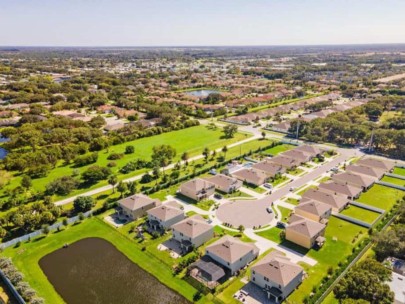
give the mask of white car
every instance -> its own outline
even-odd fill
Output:
[[[266,210],[268,213],[273,213],[273,211],[271,207],[267,207]]]
[[[273,188],[272,184],[266,183],[263,185],[265,188],[272,189]]]

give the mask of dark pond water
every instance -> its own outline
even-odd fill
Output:
[[[187,96],[188,95],[199,97],[206,97],[212,93],[219,93],[219,91],[213,90],[197,90],[193,91],[186,92]]]
[[[0,147],[0,160],[4,158],[7,154],[7,152],[4,148]],[[1,137],[1,133],[0,135],[0,143],[5,142],[9,139],[5,138]]]
[[[161,283],[154,277],[135,264],[106,240],[98,238],[86,238],[64,248],[59,249],[43,257],[39,262],[41,268],[55,289],[68,304],[143,304],[185,304],[190,302]]]

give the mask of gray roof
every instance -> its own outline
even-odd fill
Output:
[[[375,180],[374,178],[359,174],[352,173],[348,172],[344,172],[332,176],[332,179],[338,182],[345,183],[353,184],[355,185],[359,185],[366,188],[373,184]]]
[[[201,191],[215,186],[214,184],[206,180],[200,178],[196,178],[192,180],[186,182],[181,185],[181,188],[186,188],[195,193],[197,193]]]
[[[346,167],[346,171],[349,172],[357,174],[360,174],[368,176],[375,178],[379,178],[383,176],[386,170],[384,169],[380,169],[373,167],[366,166],[360,165],[350,165]]]
[[[378,169],[381,169],[387,171],[391,170],[396,165],[391,161],[385,160],[368,157],[367,158],[363,158],[356,162],[356,164],[364,166],[371,167]]]
[[[325,229],[325,225],[315,221],[296,215],[292,215],[290,218],[290,222],[286,229],[287,230],[292,230],[307,237],[312,238],[324,229]]]
[[[218,174],[214,176],[206,179],[211,183],[214,184],[219,187],[224,188],[230,187],[239,183],[240,183],[237,179],[232,177],[221,174]]]
[[[154,208],[147,211],[148,215],[152,215],[157,218],[163,221],[166,221],[176,217],[185,213],[179,207],[175,207],[169,204],[165,204]]]
[[[322,183],[317,187],[322,190],[327,190],[332,192],[337,193],[343,194],[352,197],[356,196],[363,191],[362,190],[362,189],[353,185],[347,184],[349,183],[344,183],[332,181],[327,181],[329,182]]]

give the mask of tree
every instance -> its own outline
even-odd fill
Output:
[[[99,116],[94,117],[89,121],[89,125],[93,127],[94,128],[99,128],[103,127],[106,123],[105,119],[102,117],[98,115]]]
[[[158,165],[163,168],[164,167],[168,165],[176,155],[176,150],[172,147],[169,145],[161,145],[157,146],[154,146],[152,150],[153,150],[152,157],[152,161]]]
[[[225,127],[224,125],[223,131],[226,138],[233,138],[236,133],[238,129],[239,128],[235,125],[226,125]]]
[[[356,300],[361,299],[368,301],[372,304],[380,304],[378,303],[387,304],[392,303],[394,299],[394,295],[387,284],[384,283],[391,278],[391,271],[375,260],[369,259],[361,262],[350,270],[344,278],[338,282],[334,289],[334,294],[338,300],[352,299]]]
[[[30,177],[26,175],[25,174],[22,178],[21,182],[21,186],[27,190],[31,187],[32,187],[32,181]]]
[[[62,195],[66,195],[78,187],[79,183],[76,179],[70,176],[63,176],[52,181],[46,185],[46,193],[50,195],[55,194]]]
[[[224,159],[226,159],[226,154],[228,150],[227,146],[224,146],[222,149],[223,154],[224,152]]]
[[[261,134],[262,136],[263,141],[264,140],[266,136],[266,134],[263,130]]]
[[[112,175],[110,175],[108,179],[108,183],[112,186],[113,192],[114,194],[115,192],[115,185],[117,184],[118,180],[117,176],[114,174]]]
[[[135,151],[135,147],[130,145],[126,146],[125,150],[125,154],[133,154]]]
[[[87,170],[82,173],[82,179],[87,183],[92,184],[98,182],[98,181],[107,179],[111,174],[111,170],[110,169],[105,167],[101,167],[97,165],[96,165],[89,167]]]
[[[128,188],[127,184],[121,181],[120,181],[117,186],[117,190],[121,193],[121,197],[123,197],[123,195],[128,189]]]
[[[187,160],[189,159],[189,155],[188,152],[184,152],[181,156],[182,161],[184,161],[187,165]]]
[[[210,153],[210,150],[206,147],[205,147],[202,153],[204,155],[205,161],[206,162],[208,162],[208,158]]]
[[[90,210],[95,204],[93,198],[89,196],[80,196],[76,198],[73,203],[74,209],[77,212],[85,212]]]
[[[136,188],[137,184],[136,181],[130,181],[127,183],[128,189],[131,195],[135,194],[137,190]]]

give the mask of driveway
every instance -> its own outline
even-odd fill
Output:
[[[268,197],[266,197],[258,200],[238,200],[231,202],[226,203],[221,205],[216,211],[216,215],[219,220],[224,223],[228,223],[237,228],[242,225],[246,228],[250,228],[268,225],[272,220],[274,216],[273,213],[267,213],[266,208],[270,206],[271,202]]]

